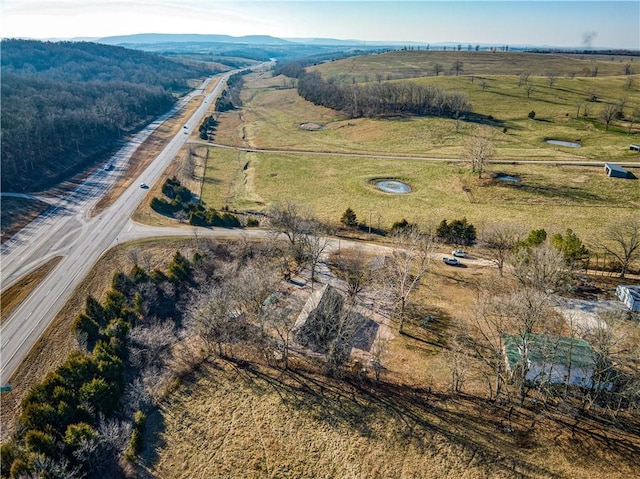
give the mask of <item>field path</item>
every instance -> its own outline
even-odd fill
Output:
[[[406,155],[374,154],[368,153],[353,153],[288,149],[263,149],[231,146],[217,143],[198,141],[190,141],[187,143],[202,146],[239,151],[249,153],[295,154],[315,156],[324,156],[379,159],[389,159],[408,160],[459,163],[468,161],[461,158],[441,158],[424,156]],[[554,166],[604,166],[605,161],[585,160],[519,160],[493,160],[486,162],[489,164],[508,164],[512,165],[521,164],[534,164]],[[615,164],[625,167],[640,167],[640,161],[632,162],[615,162]]]

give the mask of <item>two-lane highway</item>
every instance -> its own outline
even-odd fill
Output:
[[[0,384],[5,385],[30,350],[104,251],[116,242],[118,236],[134,210],[145,197],[148,190],[139,187],[140,183],[154,184],[186,142],[192,130],[196,128],[225,85],[231,72],[221,77],[213,91],[206,96],[200,106],[186,123],[187,128],[182,128],[153,162],[113,205],[96,218],[87,219],[85,213],[108,186],[101,186],[99,190],[91,192],[84,191],[75,197],[62,199],[54,214],[39,219],[36,225],[2,249],[2,289],[6,287],[44,259],[61,253],[64,257],[57,266],[32,292],[2,325],[0,332]],[[128,160],[121,150],[111,162],[118,165]],[[85,188],[95,187],[97,178],[90,178]],[[134,146],[144,141],[136,136]],[[193,92],[183,103],[194,96]],[[207,85],[210,79],[202,87],[202,92]]]

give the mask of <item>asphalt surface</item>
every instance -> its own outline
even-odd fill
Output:
[[[225,73],[216,87],[186,123],[187,128],[182,128],[153,162],[119,198],[113,205],[97,217],[89,218],[88,213],[92,207],[123,171],[132,154],[143,141],[169,117],[195,96],[201,95],[211,79],[185,97],[174,109],[144,129],[108,162],[114,165],[113,170],[98,169],[71,194],[56,201],[52,207],[2,246],[1,257],[3,291],[22,276],[55,256],[64,256],[59,264],[31,293],[2,324],[0,331],[0,384],[5,385],[30,350],[105,250],[119,241],[118,237],[134,210],[147,194],[148,190],[140,188],[141,183],[153,185],[186,142],[191,132],[197,129],[208,109],[222,90],[230,73]]]

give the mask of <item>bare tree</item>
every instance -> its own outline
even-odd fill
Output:
[[[414,292],[429,269],[431,260],[430,254],[433,250],[433,242],[430,235],[424,234],[414,227],[408,227],[396,231],[393,236],[394,250],[386,265],[385,271],[387,279],[399,308],[399,331],[403,332],[406,308],[410,295]]]
[[[565,261],[563,253],[557,249],[545,243],[543,245],[533,248],[520,248],[512,258],[513,273],[519,285],[524,288],[532,288],[541,292],[550,293],[566,290],[570,283],[572,277],[572,273]]]
[[[506,364],[504,356],[505,340],[509,325],[509,314],[503,309],[495,306],[501,304],[495,301],[489,294],[480,296],[475,306],[470,327],[460,333],[468,336],[466,343],[470,346],[475,357],[480,360],[482,374],[486,379],[490,399],[500,399],[507,384],[506,369]]]
[[[169,356],[170,351],[169,347],[177,342],[177,338],[174,332],[174,323],[170,319],[163,322],[153,322],[149,324],[144,323],[136,326],[130,330],[129,334],[130,346],[130,356],[133,363],[138,367],[143,368],[148,365],[152,365],[164,362]]]
[[[453,64],[452,69],[452,71],[454,71],[457,77],[459,74],[463,69],[463,62],[459,61],[455,61]]]
[[[517,86],[519,87],[528,83],[528,81],[530,74],[529,72],[522,72],[519,76]]]
[[[387,337],[383,337],[379,334],[372,346],[371,351],[372,357],[371,361],[371,365],[373,369],[376,381],[380,381],[380,376],[385,367],[386,358],[389,350],[389,340]]]
[[[512,254],[522,235],[521,229],[509,224],[496,224],[484,231],[482,240],[483,246],[487,249],[490,256],[490,260],[495,264],[498,269],[501,277],[503,274],[503,268],[508,258]]]
[[[296,322],[297,316],[294,311],[300,311],[300,308],[282,307],[268,309],[265,314],[265,322],[275,333],[274,345],[281,361],[284,369],[288,369],[289,363],[289,355],[294,335],[294,329]]]
[[[194,332],[201,337],[210,350],[214,344],[217,348],[217,353],[220,357],[224,356],[224,350],[223,346],[235,339],[237,316],[233,314],[229,307],[230,302],[228,293],[217,286],[206,292],[202,292],[195,300],[193,304],[189,309],[185,320],[187,329]]]
[[[600,112],[599,117],[605,124],[605,130],[608,131],[609,126],[611,122],[615,119],[619,111],[619,105],[607,103],[605,104]]]
[[[582,107],[585,102],[584,100],[579,100],[575,102],[576,108],[576,119],[580,118],[579,117],[580,111]],[[585,115],[586,117],[586,112]]]
[[[528,100],[530,98],[531,92],[532,94],[535,88],[534,84],[531,82],[527,82],[525,85],[525,92]]]
[[[478,126],[465,142],[464,149],[465,158],[471,163],[472,172],[478,172],[478,178],[481,178],[487,162],[495,152],[493,129],[488,127]]]
[[[449,96],[450,103],[450,107],[453,115],[456,121],[456,132],[460,131],[459,130],[459,122],[461,117],[467,112],[471,110],[471,106],[468,99],[467,95],[460,93],[454,93]]]
[[[636,123],[640,122],[640,108],[634,108],[632,112],[628,115],[627,119],[628,123],[628,132],[629,136],[631,134],[634,123]]]
[[[463,340],[463,336],[459,329],[461,325],[457,325],[448,343],[448,347],[442,351],[441,356],[442,364],[449,372],[451,376],[451,386],[452,392],[457,393],[461,392],[468,377],[469,373],[469,369],[468,365],[469,359],[469,351]]]
[[[527,393],[528,382],[527,378],[530,366],[530,355],[532,347],[533,333],[546,331],[548,319],[551,315],[551,308],[550,297],[540,290],[532,288],[522,288],[503,300],[500,307],[507,310],[512,322],[510,329],[518,337],[521,354],[521,360],[513,378],[518,387],[521,405],[523,403]],[[553,358],[553,345],[546,344],[542,346],[541,362],[540,366],[543,372],[549,368],[544,362]],[[539,378],[536,378],[539,387],[540,385]]]
[[[551,88],[554,86],[556,79],[556,77],[554,73],[550,72],[547,75],[547,83],[550,88]]]
[[[329,239],[325,236],[323,236],[324,230],[323,226],[318,222],[308,222],[308,230],[303,239],[303,251],[311,274],[312,288],[316,278],[316,272],[321,260],[322,256],[329,244]]]
[[[627,218],[613,223],[606,229],[603,240],[599,242],[599,246],[614,257],[619,262],[620,268],[621,278],[624,278],[630,266],[636,259],[640,258],[640,217],[636,216]]]
[[[337,276],[346,281],[346,288],[347,296],[351,299],[355,299],[371,280],[371,269],[363,253],[359,248],[355,250],[344,250],[338,257],[334,259],[334,263],[337,270]]]
[[[307,233],[309,221],[314,219],[314,215],[308,208],[302,207],[292,200],[287,200],[283,203],[276,203],[269,209],[270,230],[277,234],[284,234],[288,239],[292,246],[296,247],[299,243],[302,237]]]
[[[438,76],[440,72],[444,71],[443,70],[443,68],[441,64],[437,63],[435,63],[433,67],[433,70],[436,76]]]
[[[257,318],[262,310],[264,301],[276,290],[279,283],[279,279],[275,273],[276,269],[269,261],[262,259],[255,259],[246,264],[241,265],[230,281],[230,297],[240,310],[246,313],[252,318]]]

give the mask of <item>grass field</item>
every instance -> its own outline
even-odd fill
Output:
[[[369,74],[371,81],[383,62],[389,75],[400,75],[404,68],[411,68],[414,76],[429,74],[425,65],[436,59],[445,64],[460,55],[467,67],[460,76],[447,75],[412,78],[413,82],[439,86],[449,91],[461,91],[468,95],[474,112],[492,120],[487,122],[496,128],[496,159],[527,159],[619,161],[637,161],[638,155],[628,151],[628,145],[640,133],[640,125],[636,121],[628,135],[629,123],[624,120],[613,122],[607,131],[597,119],[605,103],[616,103],[625,98],[625,111],[627,116],[640,107],[640,75],[622,75],[620,60],[596,62],[592,59],[582,60],[569,56],[550,55],[450,52],[395,52],[387,54],[363,56],[323,64],[314,68],[327,77],[338,79],[352,68]],[[215,140],[221,143],[240,146],[323,151],[389,153],[448,158],[463,157],[465,139],[474,126],[471,122],[462,122],[458,133],[453,119],[402,117],[378,119],[347,119],[338,112],[312,105],[299,97],[294,89],[283,88],[283,78],[269,78],[267,73],[250,77],[244,95],[244,106],[241,111],[220,114],[221,124]],[[584,64],[599,65],[599,76],[566,76]],[[574,141],[578,139],[583,146],[578,149],[554,146],[544,142],[548,138]],[[526,88],[518,85],[519,74],[524,71],[532,72],[529,81],[533,89],[527,94]],[[299,127],[304,122],[313,122],[324,127],[316,131],[309,131]],[[550,86],[546,72],[554,72],[554,83]],[[633,67],[640,63],[636,58],[627,59]],[[527,117],[532,110],[537,114],[533,121]],[[585,101],[594,94],[598,101]]]
[[[357,56],[333,62],[324,63],[309,70],[318,70],[327,78],[343,79],[350,82],[353,77],[359,82],[376,80],[376,75],[380,75],[383,80],[401,78],[433,76],[435,63],[442,65],[442,74],[454,74],[451,69],[454,62],[459,61],[463,64],[460,74],[471,75],[520,75],[523,71],[535,76],[546,76],[550,73],[557,77],[573,75],[580,76],[590,75],[597,66],[599,76],[623,75],[626,63],[631,66],[633,73],[640,73],[640,56],[616,56],[569,54],[545,54],[509,52],[428,51],[422,50],[397,51],[374,55]]]
[[[203,189],[203,200],[215,209],[227,206],[233,209],[264,209],[272,202],[292,199],[301,204],[310,204],[319,217],[328,222],[337,223],[346,208],[350,207],[356,212],[359,221],[369,224],[369,213],[373,227],[387,228],[402,218],[427,226],[433,226],[443,219],[466,217],[480,229],[497,221],[511,222],[530,229],[544,227],[550,232],[563,231],[569,226],[587,241],[606,228],[607,220],[632,215],[640,206],[640,190],[636,181],[607,178],[598,167],[530,165],[493,165],[487,175],[499,172],[520,177],[522,182],[515,184],[489,179],[479,180],[468,172],[464,164],[413,160],[400,160],[255,153],[239,153],[229,150],[211,149],[207,166],[207,181]],[[378,190],[371,182],[377,178],[394,178],[407,182],[412,188],[411,194],[393,195]]]
[[[599,235],[608,221],[629,215],[640,206],[638,181],[606,178],[601,167],[567,167],[531,165],[490,165],[488,175],[500,172],[519,176],[523,181],[517,185],[472,178],[464,163],[443,163],[390,159],[306,155],[301,153],[272,154],[211,150],[203,196],[210,206],[244,209],[263,209],[273,202],[291,198],[300,203],[311,204],[322,219],[337,222],[347,205],[354,209],[360,221],[387,228],[402,217],[425,224],[437,223],[443,218],[466,217],[480,227],[498,221],[514,222],[526,227],[562,231],[569,226],[586,239]],[[597,118],[604,103],[624,100],[627,117],[640,107],[640,74],[621,75],[627,62],[634,72],[640,68],[640,58],[512,53],[404,51],[350,58],[311,67],[331,79],[375,81],[378,72],[383,78],[416,77],[410,80],[468,94],[475,113],[484,116],[495,131],[496,160],[519,161],[622,161],[640,164],[640,155],[628,150],[629,143],[638,142],[640,122],[634,124],[629,135],[627,120],[615,120],[607,130]],[[476,125],[462,121],[458,133],[452,119],[407,117],[371,119],[348,119],[338,112],[306,102],[281,77],[271,78],[268,72],[249,76],[243,94],[244,106],[239,110],[221,114],[215,142],[242,147],[323,152],[408,155],[446,159],[463,158],[465,140]],[[393,178],[407,181],[414,190],[408,195],[396,196],[380,192],[370,184],[373,178]],[[433,76],[433,62],[445,65],[462,60],[463,74]],[[562,147],[546,143],[546,138],[580,142],[581,148]],[[517,83],[521,72],[530,72],[529,82],[534,86],[529,94]],[[321,127],[313,131],[300,126],[310,122]],[[599,101],[585,101],[592,93]],[[595,77],[589,74],[596,66],[599,74]],[[536,111],[535,119],[528,118],[529,111]],[[553,85],[549,85],[549,73],[554,75]]]

